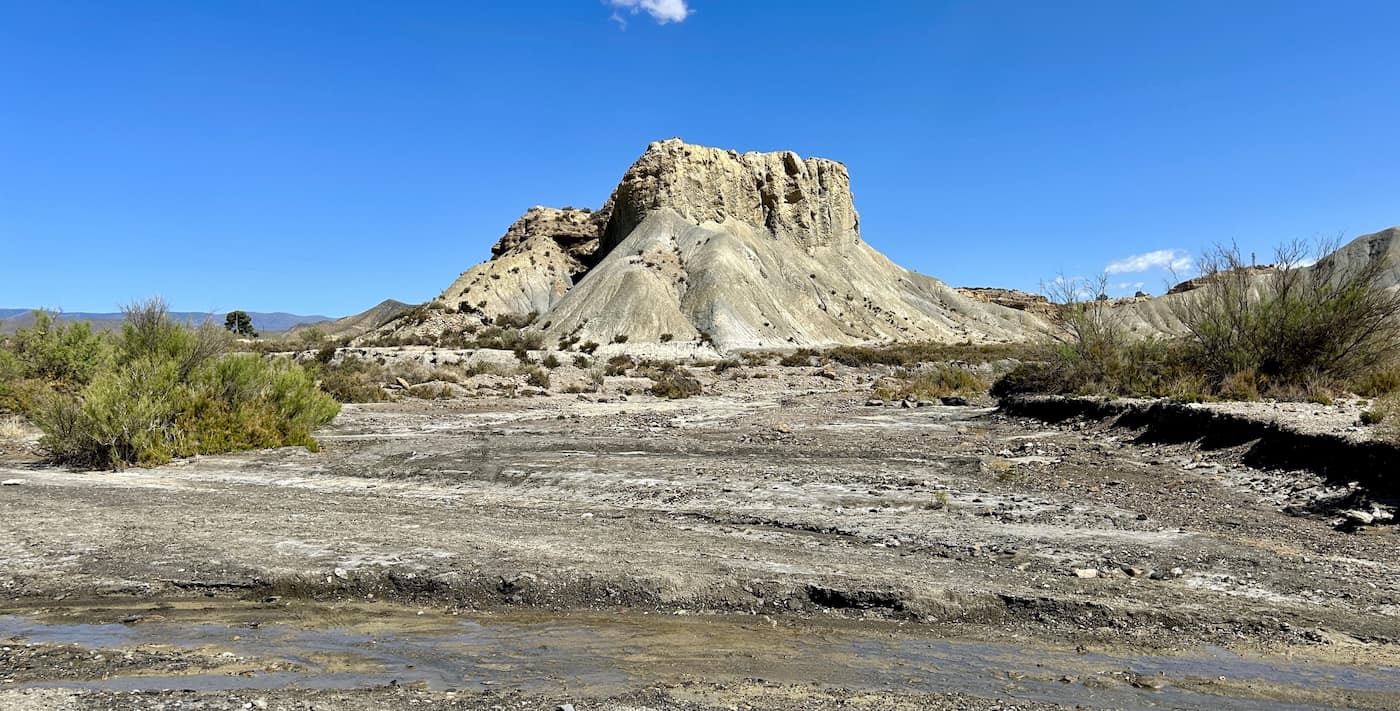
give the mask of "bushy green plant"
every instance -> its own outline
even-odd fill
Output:
[[[15,355],[6,348],[0,347],[0,410],[15,410],[20,409],[13,400],[17,385],[23,378],[23,365]]]
[[[524,369],[526,383],[532,386],[542,388],[549,388],[551,381],[549,371],[539,367],[531,366]]]
[[[853,367],[873,365],[884,365],[910,367],[924,363],[959,361],[971,363],[983,363],[1009,359],[1031,359],[1044,357],[1044,347],[1038,344],[988,344],[984,345],[914,342],[872,346],[842,346],[830,349],[823,354],[824,359]]]
[[[915,373],[907,373],[896,381],[879,386],[872,392],[872,397],[884,400],[899,400],[910,398],[928,400],[955,395],[971,395],[987,391],[988,385],[982,377],[968,369],[946,364],[937,364],[932,367]]]
[[[780,358],[779,365],[785,367],[804,367],[812,365],[812,361],[819,354],[814,349],[802,348]]]
[[[626,355],[618,355],[609,359],[604,371],[604,375],[609,376],[625,376],[628,370],[635,366],[636,362],[630,357]]]
[[[1199,287],[1176,302],[1178,315],[1187,330],[1191,359],[1214,387],[1242,372],[1254,372],[1267,388],[1302,390],[1344,389],[1346,382],[1357,379],[1400,357],[1400,292],[1380,288],[1379,281],[1391,266],[1383,259],[1371,259],[1359,267],[1346,268],[1329,257],[1322,257],[1312,269],[1303,268],[1306,246],[1298,242],[1279,248],[1273,268],[1260,271],[1242,259],[1236,247],[1218,247],[1202,259],[1203,271]],[[1330,244],[1318,246],[1319,253],[1330,252]]]
[[[89,383],[110,353],[105,337],[93,332],[87,322],[61,323],[50,313],[38,310],[34,314],[35,322],[31,327],[18,330],[5,346],[18,362],[19,377],[45,381],[61,388],[75,388]]]
[[[336,364],[323,367],[321,371],[320,388],[338,402],[347,403],[358,403],[381,402],[387,400],[388,396],[381,384],[387,377],[383,367],[369,361],[354,357],[346,357]]]
[[[1378,427],[1377,434],[1380,439],[1396,444],[1400,444],[1400,392],[1393,392],[1382,397],[1376,399],[1369,410],[1363,413],[1363,420]]]
[[[337,415],[340,405],[319,390],[307,371],[287,358],[270,361],[256,354],[226,354],[227,335],[212,327],[190,328],[171,320],[162,301],[152,300],[129,308],[112,357],[75,396],[52,393],[36,407],[32,418],[44,433],[41,443],[57,462],[80,467],[117,468],[160,464],[176,457],[259,448],[296,445],[317,448],[311,432]]]

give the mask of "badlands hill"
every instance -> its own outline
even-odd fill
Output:
[[[306,333],[314,329],[330,338],[355,337],[382,327],[412,310],[415,306],[391,299],[387,299],[366,311],[357,314],[337,319],[300,325],[290,329],[289,335],[294,336]]]
[[[1400,289],[1400,227],[1392,227],[1378,232],[1357,237],[1331,253],[1321,257],[1316,264],[1306,268],[1309,275],[1323,279],[1332,279],[1351,274],[1373,263],[1380,262],[1385,266],[1376,284],[1383,289]],[[1204,283],[1204,279],[1196,278],[1181,283],[1172,288],[1169,293],[1157,298],[1128,300],[1116,307],[1120,322],[1135,333],[1143,335],[1182,335],[1185,331],[1179,314],[1193,300],[1201,297],[1201,292],[1197,291]],[[1251,279],[1263,281],[1278,269],[1272,265],[1246,268]]]
[[[627,172],[601,209],[530,208],[492,248],[491,259],[464,272],[429,305],[429,311],[388,324],[375,335],[441,334],[535,314],[533,325],[551,344],[559,341],[711,343],[720,350],[827,345],[902,340],[987,343],[1021,341],[1043,331],[1045,324],[1036,314],[963,295],[938,280],[897,266],[863,240],[845,165],[827,159],[801,158],[792,152],[746,153],[692,145],[673,139],[652,144]]]

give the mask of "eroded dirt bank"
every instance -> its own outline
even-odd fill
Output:
[[[870,408],[859,392],[825,392],[814,378],[772,391],[669,401],[596,402],[576,397],[351,406],[324,436],[322,454],[290,450],[220,457],[125,473],[73,473],[11,460],[0,475],[23,483],[0,490],[1,611],[23,620],[141,627],[171,624],[169,611],[196,601],[262,606],[376,604],[430,618],[538,613],[755,625],[830,640],[835,625],[858,644],[925,640],[1014,647],[1013,662],[987,668],[998,684],[968,688],[928,685],[929,672],[889,666],[890,680],[869,689],[828,671],[806,678],[759,648],[736,675],[708,672],[681,677],[634,665],[620,687],[497,691],[477,676],[448,693],[445,682],[360,692],[269,690],[257,696],[276,707],[376,708],[414,698],[467,708],[542,707],[584,699],[595,706],[810,708],[829,705],[979,708],[1003,699],[1029,698],[1015,665],[1049,655],[1116,660],[1059,672],[1062,695],[1020,704],[1173,705],[1164,694],[1189,691],[1237,701],[1384,708],[1400,705],[1400,690],[1383,683],[1400,663],[1400,554],[1393,526],[1339,531],[1329,517],[1292,506],[1343,486],[1313,473],[1251,469],[1247,444],[1202,450],[1193,443],[1136,443],[1136,432],[1088,419],[1048,424],[973,407]],[[89,666],[59,642],[39,642],[32,656],[0,658],[5,703],[77,704],[71,708],[128,708],[131,694],[14,688],[26,684],[139,675],[189,675],[214,669],[258,679],[292,662],[270,653],[269,668],[230,668],[220,650],[127,641],[115,643],[125,666]],[[1142,674],[1146,658],[1211,659],[1207,645],[1244,658],[1353,670],[1378,684],[1290,682],[1266,672],[1164,673],[1162,682],[1117,678],[1123,698],[1091,695],[1101,671]],[[265,610],[255,620],[206,611],[219,624],[309,625]],[[150,703],[232,703],[230,692],[154,696]],[[367,624],[358,614],[310,626],[334,628]],[[822,669],[857,669],[845,656]],[[821,655],[798,645],[790,655]],[[675,638],[656,647],[685,649]]]

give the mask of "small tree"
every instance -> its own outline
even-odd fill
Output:
[[[245,311],[239,310],[230,312],[226,315],[224,327],[229,331],[238,336],[253,338],[257,338],[258,334],[253,326],[251,318]]]

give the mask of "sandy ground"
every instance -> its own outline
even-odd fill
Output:
[[[758,649],[732,670],[704,655],[741,644],[688,633],[668,641],[654,666],[606,654],[626,671],[627,682],[590,688],[463,686],[389,687],[371,675],[360,690],[172,691],[145,698],[116,690],[29,689],[34,684],[149,674],[180,675],[217,669],[254,676],[294,664],[269,648],[265,665],[220,657],[225,649],[115,640],[120,655],[97,653],[98,641],[36,643],[20,635],[0,659],[0,706],[12,708],[241,708],[260,700],[270,708],[390,708],[411,702],[455,708],[769,708],[946,708],[1193,705],[1192,696],[1163,703],[1163,687],[1244,704],[1385,708],[1400,707],[1400,548],[1392,525],[1338,531],[1326,511],[1300,516],[1297,504],[1345,492],[1345,485],[1302,472],[1251,470],[1236,450],[1134,442],[1134,432],[1082,420],[1051,424],[999,415],[988,407],[866,408],[864,392],[791,376],[780,384],[679,401],[562,396],[349,406],[322,435],[322,453],[288,450],[202,458],[156,469],[111,473],[68,472],[11,452],[0,475],[23,483],[0,488],[0,614],[15,619],[127,626],[247,622],[225,608],[173,617],[162,611],[196,600],[304,606],[374,604],[431,616],[608,615],[578,639],[613,634],[620,620],[698,619],[739,627],[734,640],[781,628],[801,659],[804,639],[855,637],[814,666],[784,665]],[[930,689],[915,671],[872,684],[837,671],[858,668],[849,652],[874,639],[1013,646],[1016,660],[972,666],[1003,681]],[[1041,654],[1111,655],[1117,677],[1062,661],[1062,693],[1022,693],[1005,675]],[[1381,683],[1305,683],[1271,671],[1208,673],[1216,655],[1357,671]],[[1201,659],[1201,674],[1163,672],[1166,682],[1137,683],[1133,666],[1164,658]],[[293,626],[356,628],[375,616],[302,613]],[[260,620],[281,625],[289,613],[264,611]],[[957,667],[945,658],[926,669]]]

